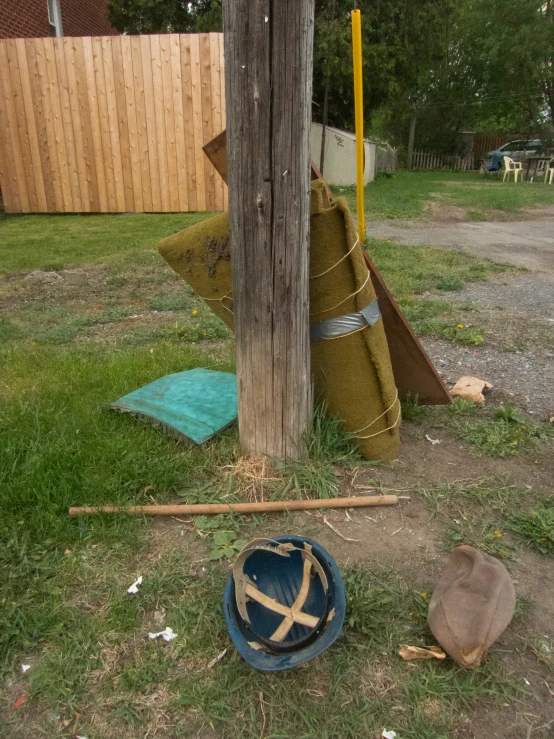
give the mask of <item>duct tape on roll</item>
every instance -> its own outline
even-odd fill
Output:
[[[313,342],[321,340],[335,338],[352,333],[353,331],[360,330],[368,326],[372,326],[378,321],[381,316],[377,300],[374,300],[360,312],[348,314],[316,323],[310,327],[310,338]]]

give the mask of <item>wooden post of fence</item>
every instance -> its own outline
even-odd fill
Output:
[[[309,157],[314,0],[223,0],[226,95],[229,205],[239,408],[239,429],[242,451],[247,454],[294,459],[302,455],[302,440],[312,412],[309,334]]]
[[[415,136],[416,116],[414,111],[411,118],[410,125],[408,146],[407,153],[407,165],[408,171],[412,169],[413,154],[414,140]]]

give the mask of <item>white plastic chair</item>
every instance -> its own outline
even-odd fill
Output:
[[[521,173],[523,182],[523,177],[522,166],[521,162],[516,162],[512,159],[510,157],[504,156],[503,165],[504,163],[504,169],[503,182],[505,181],[507,176],[509,180],[510,173],[514,173],[514,181],[517,182],[519,174]]]
[[[554,176],[554,157],[548,164],[544,169],[544,179],[545,185],[548,178],[548,184],[552,185],[553,180]]]

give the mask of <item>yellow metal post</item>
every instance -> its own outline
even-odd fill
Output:
[[[356,169],[357,203],[358,233],[361,241],[365,242],[364,184],[364,137],[363,114],[363,88],[362,65],[362,43],[360,10],[353,10],[351,15],[352,23],[352,36],[354,79],[355,117],[356,151]]]

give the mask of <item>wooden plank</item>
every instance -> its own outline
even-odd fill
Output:
[[[227,148],[227,133],[225,129],[213,139],[204,145],[203,150],[223,181],[228,182]]]
[[[134,208],[135,212],[144,212],[144,207],[141,178],[140,157],[140,144],[138,130],[135,96],[131,36],[121,36],[121,57],[124,89],[130,166]]]
[[[200,60],[201,86],[202,122],[202,145],[213,138],[211,94],[211,68],[210,45],[210,38],[209,34],[199,34]],[[203,159],[206,196],[206,210],[216,210],[215,193],[215,175],[214,170],[210,162],[205,156]]]
[[[74,211],[72,189],[66,145],[60,92],[55,52],[54,39],[50,38],[43,38],[48,84],[48,88],[52,112],[52,123],[59,171],[63,202],[63,212],[70,212]]]
[[[76,74],[76,62],[74,52],[74,38],[61,38],[61,43],[67,76],[67,88],[75,148],[76,166],[79,184],[80,198],[80,211],[87,212],[91,210],[89,186],[82,125],[78,93],[79,86]]]
[[[107,198],[107,212],[117,212],[118,207],[116,191],[114,165],[110,132],[110,127],[103,57],[102,39],[98,37],[91,38],[95,78],[96,95],[98,104],[99,128],[101,143],[102,161],[105,178]]]
[[[103,212],[109,212],[109,200],[106,173],[104,165],[103,145],[97,89],[96,62],[91,37],[82,38],[83,45],[83,60],[84,66],[88,107],[90,115],[90,134],[94,155],[94,164],[98,197],[98,211]]]
[[[22,97],[32,164],[32,176],[34,181],[36,193],[36,205],[38,212],[47,212],[47,206],[42,167],[35,116],[35,109],[31,89],[31,83],[25,44],[25,40],[21,38],[15,40],[20,79]]]
[[[156,136],[155,145],[157,149],[159,172],[161,204],[160,211],[165,212],[170,212],[169,182],[164,108],[162,60],[159,36],[154,35],[150,37],[153,95],[156,130]]]
[[[60,151],[60,145],[58,141],[59,128],[56,122],[56,109],[53,102],[53,96],[56,95],[57,79],[51,80],[50,74],[51,64],[49,56],[53,59],[53,47],[50,39],[37,39],[37,62],[40,71],[39,75],[41,86],[42,101],[45,114],[45,121],[49,148],[52,173],[56,202],[56,210],[64,213],[66,205],[66,193],[62,171],[62,167],[67,166],[64,156],[65,150]]]
[[[211,96],[211,118],[212,126],[210,135],[210,139],[222,129],[221,102],[222,93],[220,67],[220,47],[219,40],[220,34],[216,33],[209,33],[210,49],[210,70],[211,78],[210,82]],[[217,172],[213,172],[214,180],[214,208],[217,210],[224,210],[224,204],[223,183]]]
[[[109,131],[113,163],[114,180],[116,197],[116,212],[124,212],[126,207],[124,182],[123,177],[123,169],[117,105],[117,101],[115,91],[115,80],[113,63],[112,44],[113,37],[106,36],[101,38],[106,97],[108,113]]]
[[[129,135],[129,125],[128,121],[130,114],[127,105],[122,50],[122,36],[111,36],[109,42],[111,46],[113,65],[113,71],[115,87],[115,93],[119,138],[119,147],[121,159],[124,196],[125,212],[135,212],[134,192]]]
[[[219,33],[220,53],[220,87],[221,93],[220,97],[221,103],[221,127],[224,131],[226,127],[226,106],[225,83],[224,47],[224,35]],[[222,178],[224,194],[224,201],[223,206],[225,211],[228,211],[228,189],[226,180]]]
[[[59,38],[53,39],[54,53],[58,78],[58,95],[61,108],[63,136],[68,166],[68,176],[71,189],[72,210],[79,213],[82,209],[80,187],[75,144],[75,140],[70,105],[68,87],[67,73],[64,55],[64,38]]]
[[[265,0],[224,0],[227,127],[230,208],[229,212],[237,365],[239,428],[242,453],[294,459],[302,455],[303,439],[312,414],[309,329],[309,230],[310,206],[308,165],[311,107],[312,55],[314,4],[288,0],[270,4]],[[203,93],[202,106],[207,129],[207,97]]]
[[[180,40],[183,108],[183,118],[186,161],[188,207],[190,211],[198,211],[197,185],[196,174],[195,137],[192,90],[190,35],[180,34]]]
[[[2,66],[2,77],[6,78],[5,92],[8,96],[7,104],[10,117],[9,121],[12,143],[16,144],[15,153],[20,190],[22,197],[23,212],[32,212],[36,205],[36,189],[32,169],[32,162],[29,149],[29,141],[26,126],[24,105],[21,93],[21,88],[15,43],[15,39],[6,39],[4,47],[6,54],[6,64]]]
[[[11,139],[10,124],[7,105],[7,98],[4,93],[4,87],[0,78],[0,186],[2,189],[4,204],[6,212],[13,213],[22,212],[18,179],[15,161],[14,150]],[[0,65],[4,68],[3,62],[5,51],[5,41],[0,40]]]
[[[395,382],[401,399],[417,397],[420,404],[427,405],[452,404],[452,400],[444,383],[406,318],[405,318],[374,263],[364,250],[364,256],[369,269],[381,312],[386,333]]]
[[[204,141],[202,117],[202,103],[199,34],[192,34],[190,37],[190,61],[193,118],[195,147],[195,167],[196,179],[197,207],[198,211],[206,211],[206,206],[205,169],[204,160],[205,158],[202,153],[202,148]]]
[[[180,36],[176,34],[170,36],[171,48],[171,67],[173,87],[173,100],[177,171],[179,204],[179,210],[187,212],[189,209],[187,179],[187,166],[184,121],[181,59]]]
[[[88,201],[86,211],[97,212],[101,211],[96,165],[96,153],[94,147],[94,140],[92,132],[92,124],[88,90],[88,80],[84,52],[84,38],[72,38],[71,42],[75,72],[76,95],[81,127],[81,141],[82,151],[85,167],[85,175],[88,193]],[[94,74],[91,79],[94,83]]]
[[[151,58],[151,41],[153,37],[149,36],[143,36],[140,38],[141,44],[146,115],[147,125],[148,152],[151,177],[152,201],[152,208],[154,212],[161,212],[162,208],[160,171],[159,164],[156,123],[156,119],[154,107],[154,93],[153,76]]]
[[[11,77],[9,73],[8,50],[9,40],[2,40],[0,44],[0,69],[4,70],[0,77],[0,83],[3,87],[5,112],[5,119],[7,123],[7,138],[13,153],[13,177],[14,193],[18,192],[18,197],[13,201],[18,203],[19,208],[17,212],[30,212],[29,197],[24,163],[19,135]]]
[[[165,140],[168,170],[169,209],[174,212],[179,211],[179,189],[174,111],[172,69],[171,48],[171,35],[160,35],[160,49],[162,65],[162,70],[164,105]]]
[[[147,124],[146,105],[141,48],[141,37],[134,36],[130,38],[131,45],[134,94],[137,124],[138,148],[139,155],[143,210],[147,212],[153,211],[152,200],[152,188],[149,155]]]
[[[0,189],[2,193],[3,206],[6,213],[10,213],[17,212],[20,208],[14,207],[15,203],[14,196],[12,190],[12,184],[9,178],[8,173],[13,162],[13,158],[10,157],[11,151],[11,145],[8,144],[7,137],[8,131],[5,122],[6,113],[3,98],[3,92],[0,88]]]
[[[33,39],[25,39],[26,54],[28,62],[29,77],[32,101],[35,117],[36,129],[46,205],[47,212],[55,212],[58,208],[56,188],[54,184],[55,175],[51,159],[52,153],[55,157],[55,151],[51,151],[46,121],[46,114],[43,96],[43,87],[41,79],[44,75],[43,68],[44,63],[43,44]],[[58,196],[61,205],[61,189]]]

